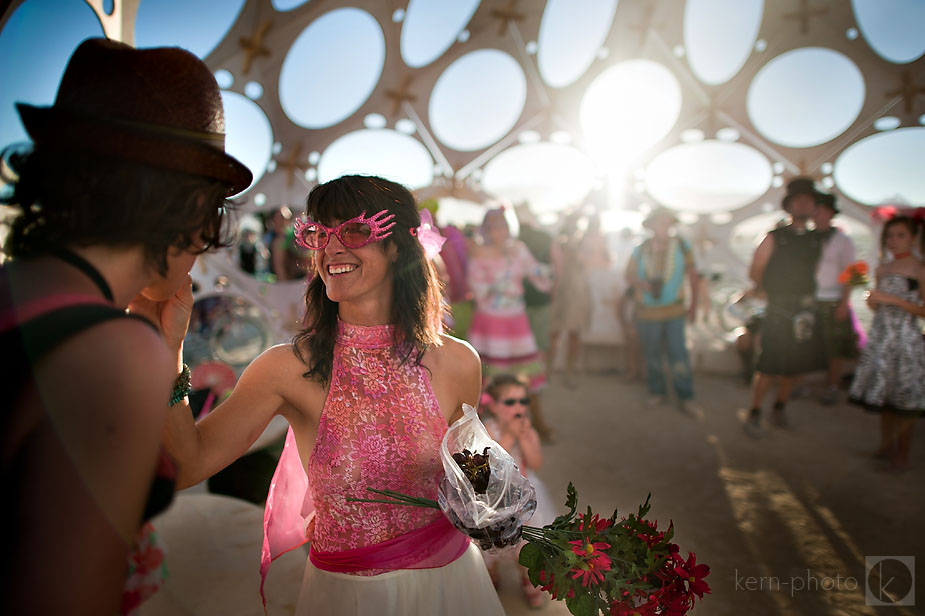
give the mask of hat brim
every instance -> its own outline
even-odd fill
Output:
[[[228,185],[226,197],[234,196],[249,187],[253,178],[251,171],[242,163],[215,146],[202,142],[152,130],[131,130],[120,124],[107,123],[105,119],[93,118],[58,107],[39,107],[17,102],[16,107],[27,133],[36,145],[88,151],[105,156],[119,158],[216,180]]]

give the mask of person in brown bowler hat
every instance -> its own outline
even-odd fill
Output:
[[[227,244],[227,198],[247,188],[253,176],[245,166],[224,152],[224,115],[219,89],[209,68],[195,56],[179,48],[136,49],[114,41],[89,38],[75,50],[62,77],[53,106],[16,105],[32,146],[9,146],[3,154],[4,201],[18,213],[9,225],[0,277],[0,335],[9,368],[3,373],[2,488],[4,493],[2,550],[5,573],[0,591],[0,614],[110,614],[132,610],[144,596],[143,584],[127,582],[129,552],[141,533],[149,551],[134,561],[135,573],[145,573],[144,564],[158,564],[163,554],[152,553],[150,527],[143,522],[168,506],[173,493],[172,466],[159,447],[169,404],[187,394],[188,380],[176,360],[179,341],[162,338],[160,324],[188,313],[178,307],[192,304],[190,270],[198,254]]]

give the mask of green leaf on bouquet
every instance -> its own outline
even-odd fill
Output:
[[[537,545],[531,543],[527,543],[522,548],[519,555],[519,563],[523,566],[529,569],[540,569],[545,561],[545,559],[541,550]]]
[[[572,615],[576,616],[597,616],[598,612],[595,599],[590,595],[582,593],[583,594],[577,594],[573,597],[566,598],[566,605]]]
[[[553,521],[552,526],[557,526],[561,524],[566,524],[574,517],[577,507],[577,491],[570,481],[567,488],[567,498],[565,506],[569,508],[569,512],[559,516]]]

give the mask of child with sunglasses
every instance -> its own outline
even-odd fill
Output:
[[[483,418],[483,423],[494,440],[513,457],[523,475],[529,479],[536,491],[537,509],[529,523],[532,526],[541,526],[552,522],[555,517],[554,507],[546,489],[534,472],[542,466],[542,453],[539,435],[531,423],[529,412],[530,399],[528,391],[528,381],[524,377],[507,374],[501,374],[494,377],[488,384],[483,395],[483,409],[487,412]],[[526,569],[521,568],[522,587],[525,599],[530,607],[539,608],[544,606],[546,594],[533,586],[528,580]],[[483,553],[492,580],[497,588],[500,579],[498,571],[499,563],[503,560],[517,561],[519,549],[499,555]]]

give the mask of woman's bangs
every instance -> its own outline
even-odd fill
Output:
[[[354,218],[369,208],[363,206],[356,194],[348,190],[340,190],[336,187],[326,184],[318,186],[310,192],[306,206],[306,213],[309,219],[327,226],[333,226],[337,223]],[[373,214],[368,210],[366,214]]]

